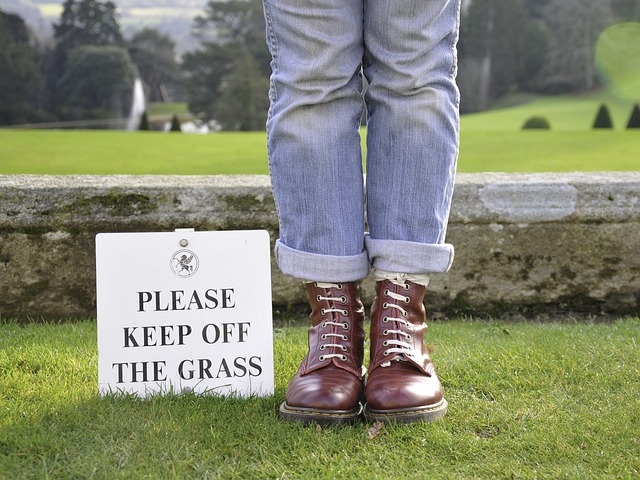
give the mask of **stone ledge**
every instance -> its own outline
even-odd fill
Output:
[[[431,312],[486,313],[569,310],[597,315],[601,313],[639,313],[640,304],[640,172],[617,173],[525,174],[458,174],[447,239],[456,246],[456,259],[450,273],[434,276],[426,301]],[[277,219],[268,176],[44,176],[18,175],[0,177],[0,317],[83,317],[95,315],[95,234],[102,232],[164,231],[187,227],[204,230],[266,229],[274,242],[277,235]],[[273,263],[273,300],[277,307],[307,303],[301,282],[283,276]],[[371,302],[371,279],[366,279],[362,290],[365,303]]]

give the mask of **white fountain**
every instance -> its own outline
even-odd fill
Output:
[[[127,130],[132,131],[137,130],[142,116],[145,110],[145,100],[142,82],[138,77],[134,83],[132,104],[130,113],[127,124]]]

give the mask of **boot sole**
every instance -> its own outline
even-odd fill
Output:
[[[434,405],[407,409],[381,410],[374,410],[365,405],[364,410],[364,415],[368,422],[379,422],[383,423],[394,422],[401,424],[405,424],[417,422],[434,422],[444,417],[447,411],[448,404],[444,397],[439,403]]]
[[[291,421],[296,421],[306,425],[314,423],[320,425],[353,424],[359,419],[364,409],[360,403],[353,410],[324,410],[309,408],[290,407],[284,401],[279,408],[279,415],[281,419]]]

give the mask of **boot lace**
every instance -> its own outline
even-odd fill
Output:
[[[338,297],[324,296],[317,294],[317,301],[329,301],[330,308],[322,308],[321,313],[323,316],[332,312],[348,316],[348,310],[336,307],[337,301],[346,305],[347,299],[344,295]],[[349,326],[348,322],[337,322],[327,320],[322,323],[322,328],[333,327],[331,332],[327,333],[321,335],[321,340],[327,340],[328,337],[340,339],[344,341],[348,341],[348,336],[335,332],[336,329],[341,328],[348,330]],[[316,287],[325,289],[326,290],[333,289],[342,290],[342,284],[337,283],[315,282]],[[318,356],[320,361],[332,358],[337,358],[343,361],[347,361],[347,355],[338,353],[329,353]],[[329,348],[335,348],[343,351],[347,351],[348,347],[339,343],[323,343],[319,348],[323,351]]]
[[[399,328],[402,327],[411,328],[412,324],[406,320],[408,313],[399,303],[410,304],[410,297],[398,294],[385,288],[384,295],[394,300],[394,302],[383,302],[383,309],[394,309],[393,316],[385,316],[382,321],[385,323],[391,322],[394,326],[383,331],[384,336],[394,335],[397,337],[383,341],[383,347],[390,347],[383,351],[384,357],[394,355],[391,359],[382,363],[381,366],[386,367],[390,366],[392,361],[407,361],[405,356],[413,356],[413,347],[411,343],[412,337],[410,334]],[[397,281],[391,280],[394,284],[401,286],[405,290],[409,290],[410,286],[398,278]]]

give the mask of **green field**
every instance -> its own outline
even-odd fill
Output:
[[[0,323],[0,479],[81,479],[390,479],[636,479],[640,469],[638,446],[640,439],[640,358],[638,351],[640,319],[632,318],[606,323],[564,321],[555,323],[447,320],[430,323],[428,338],[449,405],[447,416],[436,424],[389,425],[376,429],[366,422],[346,427],[315,428],[280,421],[276,415],[286,387],[306,349],[307,326],[297,322],[274,330],[275,388],[274,396],[244,399],[189,395],[155,396],[145,401],[127,396],[101,398],[97,393],[96,321],[36,324]]]
[[[625,126],[633,104],[602,94],[596,95],[528,98],[526,103],[508,106],[523,99],[513,96],[502,101],[503,108],[463,116],[461,123],[461,149],[459,163],[459,172],[499,171],[504,172],[630,171],[640,169],[640,130],[625,130]],[[208,135],[193,135],[158,132],[23,130],[0,130],[0,174],[268,174],[265,132],[238,133],[225,132]],[[591,130],[598,106],[605,101],[610,108],[615,128],[611,130]],[[551,124],[552,131],[520,130],[524,121],[532,115],[545,116]]]
[[[526,119],[532,116],[544,116],[550,123],[553,131],[564,132],[585,132],[590,130],[600,105],[604,103],[609,108],[613,122],[615,130],[624,130],[633,106],[633,102],[620,99],[612,95],[602,92],[583,95],[541,96],[521,94],[508,95],[497,102],[492,110],[463,116],[462,125],[463,131],[483,131],[514,132],[519,131]]]
[[[267,173],[265,132],[239,133],[226,132],[207,135],[194,135],[157,132],[50,130],[16,131],[0,130],[0,174],[194,174],[198,175],[227,174]]]

